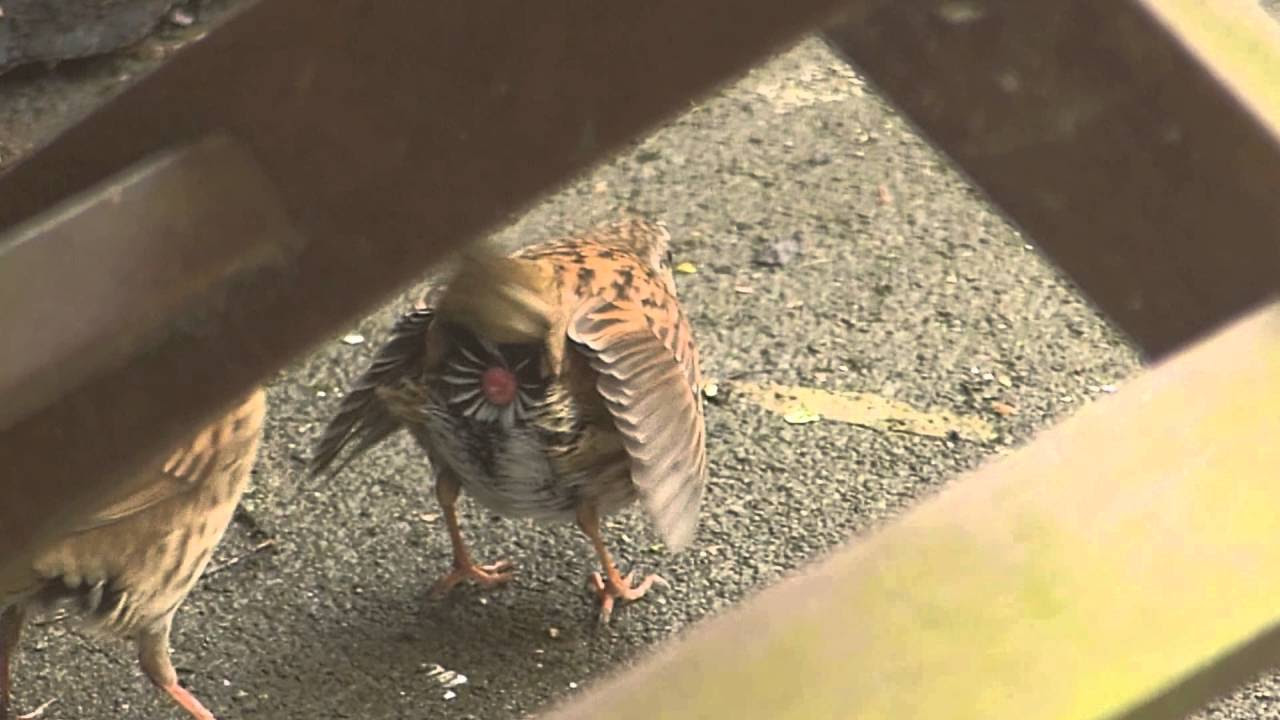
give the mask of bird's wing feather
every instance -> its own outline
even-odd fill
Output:
[[[261,390],[256,390],[234,409],[203,428],[189,441],[170,454],[162,464],[148,470],[149,477],[143,486],[124,497],[112,501],[91,513],[85,522],[69,530],[69,534],[84,532],[113,523],[145,510],[172,497],[199,487],[214,473],[226,471],[231,463],[241,462],[256,451],[266,410],[265,395]]]
[[[646,508],[668,545],[676,550],[688,544],[696,530],[699,508],[707,478],[707,459],[698,360],[689,325],[674,303],[668,305],[670,316],[654,320],[654,310],[629,301],[596,298],[583,304],[569,321],[568,334],[575,350],[585,355],[597,375],[596,386],[622,436],[631,462],[631,475]]]

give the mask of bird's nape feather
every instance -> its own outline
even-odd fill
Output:
[[[544,268],[525,259],[501,254],[488,243],[482,242],[468,246],[461,254],[459,268],[434,305],[441,319],[467,328],[477,336],[498,344],[519,344],[545,341],[554,323],[555,309],[555,290]]]

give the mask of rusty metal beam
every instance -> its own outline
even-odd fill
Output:
[[[1280,182],[1280,85],[1280,29],[1250,0],[1227,2],[1131,0],[864,0],[849,20],[830,27],[826,35],[918,128],[980,186],[1150,357],[1158,357],[1268,298],[1280,285],[1280,204],[1274,197]]]
[[[467,8],[265,0],[0,181],[0,227],[13,226],[137,162],[154,162],[155,152],[225,131],[246,149],[240,172],[258,173],[304,241],[285,267],[249,262],[251,280],[197,286],[200,313],[185,312],[182,333],[137,332],[129,358],[108,352],[70,392],[29,396],[34,411],[0,430],[0,493],[50,480],[72,498],[90,495],[233,395],[403,284],[448,246],[480,231],[775,43],[788,39],[830,8],[819,0],[745,13],[737,2],[565,4],[534,9],[512,2]],[[638,672],[563,710],[562,717],[594,716],[602,705],[618,716],[870,717],[1170,717],[1280,657],[1273,598],[1280,592],[1277,497],[1268,479],[1280,458],[1272,409],[1280,400],[1280,309],[1273,308],[1207,345],[1195,348],[1021,452],[913,512],[904,521],[709,627]],[[1000,142],[982,146],[986,134],[946,136],[940,142],[974,141],[960,161],[1015,218],[1076,273],[1085,261],[1066,240],[1085,237],[1120,248],[1100,259],[1119,264],[1085,287],[1156,355],[1166,351],[1269,293],[1263,271],[1192,251],[1211,225],[1183,227],[1159,256],[1140,232],[1169,231],[1168,219],[1132,209],[1123,222],[1080,223],[1080,212],[1124,211],[1088,184],[1055,181],[1034,158],[1069,157],[1073,147],[1092,161],[1063,166],[1075,174],[1116,159],[1095,155],[1104,130],[1137,144],[1142,167],[1125,173],[1116,194],[1198,224],[1195,214],[1162,204],[1169,193],[1187,203],[1206,177],[1244,186],[1200,136],[1210,125],[1156,72],[1153,95],[1057,95],[1077,115],[1034,114],[1055,95],[961,117]],[[1033,17],[1009,2],[918,2],[897,6],[933,14],[896,15],[891,3],[866,0],[851,7],[843,41],[858,54],[890,53],[890,39],[918,42],[870,73],[896,100],[911,90],[900,67],[914,51],[929,61],[915,81],[939,93],[914,116],[929,132],[925,111],[951,91],[936,85],[941,70],[964,68],[977,76],[955,82],[985,103],[983,49],[958,43],[968,54],[952,55],[951,25],[972,27],[993,53],[1019,23],[1083,29],[1072,8],[1108,12],[1100,1],[1042,3]],[[1124,0],[1110,17],[1167,74],[1192,58],[1147,6]],[[1252,105],[1256,125],[1237,124],[1236,170],[1272,187],[1270,110]],[[1142,98],[1175,108],[1172,138],[1190,157],[1155,152],[1131,123],[1151,121]],[[1183,278],[1197,259],[1240,274],[1235,291]],[[1253,192],[1237,199],[1245,219],[1225,228],[1253,240],[1267,216]],[[1127,306],[1124,277],[1142,259],[1162,269]],[[38,493],[26,507],[0,506],[0,523],[50,507],[60,495]],[[1064,77],[1096,90],[1099,70],[1088,57]],[[1147,163],[1184,180],[1154,192],[1138,187],[1153,176]],[[1004,133],[1000,112],[1029,114],[1022,135]],[[1235,121],[1247,114],[1211,92],[1198,96]],[[2,524],[0,559],[35,535],[14,535]],[[1235,247],[1254,263],[1276,267],[1260,243]],[[1147,77],[1126,50],[1111,49],[1123,61],[1109,66]],[[1045,198],[1017,201],[1016,186],[1047,187]],[[1158,289],[1172,277],[1196,302]],[[1191,88],[1213,91],[1201,67]],[[991,10],[1009,11],[993,29]]]
[[[704,92],[827,19],[837,0],[754,1],[706,0],[441,3],[391,3],[378,0],[259,0],[0,178],[0,230],[9,229],[161,152],[222,132],[242,145],[280,199],[282,213],[305,240],[287,267],[262,269],[252,281],[222,286],[221,303],[157,344],[137,348],[127,363],[83,373],[85,382],[0,430],[0,497],[26,497],[26,504],[0,504],[0,558],[31,541],[31,521],[46,521],[51,501],[90,497],[178,438],[215,409],[394,294],[452,246],[492,227]],[[95,284],[93,268],[69,262],[57,281],[72,307],[88,301],[80,291]],[[194,253],[204,244],[236,241],[219,235],[233,224],[218,223],[170,238]],[[6,353],[23,353],[22,338],[6,338]],[[37,482],[59,490],[57,495],[27,492]],[[119,214],[103,223],[129,223],[129,215]],[[235,214],[241,206],[202,208]],[[44,243],[38,232],[23,242]]]
[[[155,403],[168,399],[151,393],[150,376],[159,361],[175,359],[161,349],[202,340],[205,323],[237,285],[264,280],[266,274],[286,267],[303,243],[281,211],[276,192],[241,146],[214,136],[195,145],[164,152],[14,229],[0,249],[0,338],[7,339],[0,361],[0,427],[7,427],[70,396],[86,382],[106,378]],[[126,451],[144,439],[121,432],[120,407],[82,400],[68,408],[76,417],[43,428],[29,455],[0,475],[0,497],[22,500],[0,504],[0,557],[68,521],[93,507],[76,499],[93,475],[70,478],[38,467],[55,468],[86,445],[107,453],[111,447]],[[101,487],[98,502],[106,503],[135,489],[127,476],[114,488]],[[4,431],[3,443],[21,442],[22,434]],[[24,450],[20,445],[6,445],[10,454]],[[179,401],[174,411],[189,412]]]
[[[897,522],[690,634],[674,647],[550,714],[554,720],[594,717],[602,706],[620,720],[656,717],[1061,718],[1178,718],[1279,660],[1280,519],[1274,473],[1280,454],[1273,439],[1280,430],[1280,306],[1273,305],[1215,338],[1193,347],[1011,456],[971,475]],[[1064,268],[1153,358],[1165,355],[1274,294],[1280,275],[1277,127],[1280,116],[1280,49],[1274,24],[1249,3],[1127,0],[865,0],[830,32],[830,39]]]
[[[1194,346],[1036,439],[1031,445],[965,477],[888,527],[696,629],[660,654],[547,715],[550,720],[595,719],[604,707],[615,720],[663,718],[762,718],[792,720],[832,717],[893,720],[1154,719],[1180,718],[1223,691],[1280,661],[1280,541],[1280,486],[1273,481],[1280,454],[1280,305],[1273,305],[1207,342]]]
[[[193,146],[160,153],[88,193],[63,203],[33,222],[16,227],[0,250],[0,337],[17,340],[0,357],[0,427],[6,427],[47,406],[94,376],[120,367],[170,335],[183,333],[182,325],[227,286],[268,265],[286,266],[304,243],[281,211],[277,193],[242,147],[221,137],[212,137]]]

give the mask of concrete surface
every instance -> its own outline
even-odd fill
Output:
[[[856,533],[867,532],[985,458],[1017,445],[1137,371],[1134,353],[978,195],[819,42],[809,39],[699,104],[621,156],[549,198],[501,235],[510,243],[528,242],[633,210],[664,218],[674,230],[678,260],[696,263],[698,273],[678,277],[710,375],[730,390],[725,403],[708,409],[712,482],[698,540],[690,551],[669,557],[635,511],[610,521],[607,535],[622,564],[665,574],[675,588],[617,612],[611,629],[597,631],[584,581],[595,561],[576,529],[494,519],[467,504],[464,529],[479,559],[511,558],[519,565],[515,586],[490,593],[464,588],[443,601],[428,600],[424,591],[448,563],[448,544],[420,454],[402,437],[376,450],[335,479],[311,482],[301,472],[312,440],[346,383],[384,338],[398,303],[353,327],[369,339],[354,346],[333,339],[271,382],[272,407],[256,483],[213,563],[239,561],[206,577],[177,617],[174,658],[184,682],[223,718],[523,718],[599,676],[624,668],[647,648],[749,594]],[[26,711],[52,698],[47,718],[182,718],[145,683],[126,647],[91,643],[62,622],[31,629],[17,676],[18,706]],[[164,33],[138,48],[99,60],[13,73],[0,81],[0,166],[17,157],[157,59],[174,37]],[[953,442],[824,422],[793,427],[731,391],[735,378],[877,393],[916,406],[987,418],[1000,432],[993,443]],[[1279,680],[1271,677],[1206,709],[1205,718],[1280,717]],[[780,240],[798,240],[799,254],[777,269],[752,264],[757,249]],[[446,690],[433,664],[464,674],[469,682]],[[1017,408],[1008,418],[992,411],[993,400]]]

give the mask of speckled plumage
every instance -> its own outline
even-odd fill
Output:
[[[265,411],[265,395],[258,389],[217,421],[213,421],[151,471],[155,479],[139,491],[93,514],[90,520],[38,551],[30,564],[0,579],[0,720],[7,717],[9,670],[25,614],[63,607],[95,635],[132,640],[137,644],[140,662],[149,679],[170,694],[195,718],[210,719],[214,717],[178,684],[169,656],[168,640],[174,614],[198,580],[225,531],[248,482],[258,448]]]
[[[500,571],[475,568],[461,543],[452,506],[460,488],[499,514],[543,520],[577,520],[595,543],[611,583],[622,583],[599,539],[598,518],[640,499],[670,547],[679,548],[692,539],[706,477],[705,433],[698,358],[690,327],[678,300],[669,261],[667,229],[658,223],[627,219],[501,257],[481,247],[464,253],[459,270],[448,283],[432,287],[400,321],[368,370],[354,384],[318,444],[312,469],[319,473],[345,451],[347,461],[401,427],[407,428],[429,457],[454,542],[456,571],[444,581],[446,586],[468,576],[487,584],[507,579]],[[481,377],[489,368],[501,368],[514,378],[516,390],[511,404],[496,405],[485,392]],[[606,618],[612,602],[603,595],[628,598],[626,590],[599,581]]]

